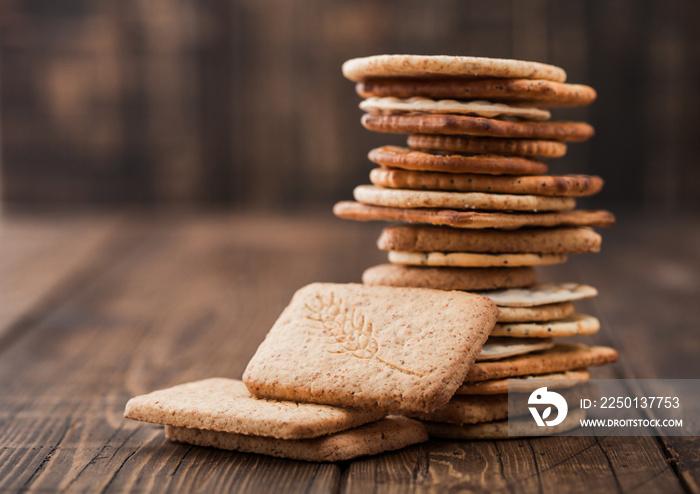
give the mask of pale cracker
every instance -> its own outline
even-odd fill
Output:
[[[405,415],[424,421],[439,422],[460,425],[492,421],[502,419],[508,416],[508,394],[499,394],[501,395],[479,396],[454,396],[448,403],[441,407],[428,412],[410,412]]]
[[[525,339],[499,338],[490,336],[482,348],[481,353],[477,356],[476,361],[500,360],[501,359],[548,349],[554,347],[554,342],[547,339],[539,339],[535,340]]]
[[[567,258],[566,254],[546,254],[524,253],[502,254],[455,252],[415,252],[389,251],[388,260],[394,264],[424,266],[467,267],[504,267],[550,265],[565,262]]]
[[[363,98],[392,96],[400,98],[408,98],[418,96],[439,99],[451,99],[466,100],[481,99],[529,104],[540,108],[584,106],[593,102],[598,95],[592,87],[578,84],[570,84],[541,80],[517,79],[467,79],[445,78],[441,79],[413,78],[375,78],[357,83],[355,87],[357,94]]]
[[[463,380],[492,329],[498,314],[495,304],[486,298],[463,292],[346,284],[316,283],[298,290],[247,366],[243,378],[249,390],[258,397],[388,410],[428,410],[446,403]]]
[[[517,286],[527,286],[535,283],[537,278],[536,271],[531,267],[493,268],[458,268],[405,266],[390,264],[384,264],[371,267],[364,271],[362,278],[364,284],[403,287],[429,288],[443,290],[463,290],[472,291],[476,290],[497,289],[496,287]]]
[[[517,418],[461,426],[432,422],[423,422],[430,437],[455,440],[490,440],[513,439],[524,437],[534,437],[558,434],[574,429],[580,425],[580,421],[585,419],[586,414],[584,409],[570,409],[564,421],[556,426],[540,427],[533,421],[531,417]],[[509,436],[509,431],[513,433]]]
[[[251,395],[242,381],[223,378],[212,378],[175,386],[132,398],[126,405],[125,417],[135,420],[179,427],[184,427],[284,439],[296,439],[311,438],[336,432],[378,420],[386,414],[378,410],[346,408],[312,404],[258,399]]]
[[[545,322],[501,323],[497,324],[492,333],[493,336],[522,338],[538,338],[565,337],[594,334],[598,332],[600,328],[600,323],[598,319],[592,316],[583,314],[574,314],[574,315],[563,319]]]
[[[496,120],[487,118],[463,115],[423,114],[381,115],[366,113],[361,117],[361,123],[367,130],[385,133],[468,135],[485,137],[571,141],[584,141],[594,136],[594,128],[586,122],[551,121],[545,122]]]
[[[513,378],[507,378],[465,383],[456,391],[455,395],[483,395],[506,394],[510,391],[508,385],[509,381],[518,381],[518,385],[517,392],[530,393],[543,386],[547,386],[548,389],[563,389],[572,387],[585,381],[590,379],[590,373],[586,370],[574,370],[563,372]]]
[[[439,77],[504,78],[509,79],[518,78],[550,80],[557,82],[565,82],[567,73],[561,68],[543,63],[517,60],[466,56],[386,54],[352,59],[345,62],[342,67],[342,71],[345,77],[355,82],[375,77]]]
[[[525,194],[545,196],[557,196],[580,197],[589,196],[597,193],[602,189],[603,181],[600,177],[583,175],[548,176],[544,175],[528,176],[504,176],[476,174],[462,174],[435,172],[431,171],[426,172],[409,170],[381,168],[377,168],[370,171],[370,180],[375,185],[389,188],[423,190],[435,190],[459,192],[483,192],[513,194]]]
[[[534,253],[553,254],[599,252],[601,243],[601,236],[590,228],[573,228],[521,229],[513,231],[507,231],[488,229],[478,230],[458,229],[446,227],[417,225],[397,225],[384,228],[377,242],[379,250],[389,250],[415,252],[473,252],[496,253]]]
[[[615,362],[618,357],[618,352],[609,347],[595,346],[591,347],[581,344],[568,344],[558,343],[551,349],[536,353],[513,357],[496,361],[478,362],[473,366],[465,378],[465,382],[481,381],[528,375],[538,375],[580,369]]]
[[[518,307],[530,307],[562,302],[568,302],[597,296],[598,292],[594,287],[582,284],[572,283],[560,283],[556,284],[548,283],[540,283],[524,288],[491,291],[487,293],[479,293],[490,298],[499,306]]]
[[[562,302],[532,307],[499,307],[499,323],[528,322],[541,322],[562,319],[572,316],[575,312],[575,307],[573,303],[569,302]]]
[[[545,121],[551,119],[551,112],[534,107],[518,106],[511,106],[501,103],[494,103],[482,100],[467,101],[469,102],[444,99],[440,100],[435,100],[423,97],[414,97],[403,99],[392,97],[372,97],[362,101],[359,106],[363,110],[371,113],[390,114],[410,112],[415,113],[458,114],[476,115],[489,118],[510,117],[528,120]]]
[[[411,223],[420,223],[469,229],[477,229],[492,228],[510,230],[527,227],[584,226],[606,227],[614,224],[615,218],[612,213],[602,210],[579,210],[536,213],[516,213],[471,211],[461,211],[449,209],[429,208],[405,208],[368,205],[353,201],[342,201],[335,204],[333,211],[335,215],[342,218],[360,221],[401,221]]]
[[[355,199],[361,203],[371,205],[389,207],[422,208],[440,208],[464,210],[488,210],[536,212],[541,211],[564,211],[574,209],[576,199],[568,197],[556,197],[525,195],[497,194],[474,192],[463,192],[423,191],[381,188],[373,185],[360,185],[355,188],[353,194]]]
[[[446,172],[452,174],[468,173],[473,174],[502,175],[535,175],[547,172],[547,165],[539,161],[520,157],[501,156],[496,154],[481,154],[473,155],[451,154],[437,154],[396,146],[384,146],[370,150],[367,157],[372,161],[383,166],[415,171],[438,172]]]
[[[403,417],[393,416],[352,429],[313,439],[297,440],[287,440],[197,429],[167,426],[165,430],[166,438],[174,441],[201,446],[259,454],[304,461],[319,462],[329,462],[344,461],[363,456],[373,455],[428,441],[428,435],[420,422]]]
[[[452,153],[489,154],[556,158],[564,156],[567,150],[567,144],[559,141],[551,140],[519,139],[511,139],[484,137],[450,135],[411,134],[407,139],[407,143],[410,148],[427,151]]]

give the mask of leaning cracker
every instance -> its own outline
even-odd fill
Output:
[[[437,100],[421,97],[402,99],[390,96],[381,98],[371,97],[361,102],[359,106],[362,110],[372,113],[386,114],[411,113],[455,114],[474,115],[490,118],[510,117],[528,120],[544,121],[551,119],[551,112],[534,107],[518,106],[511,106],[501,103],[494,103],[482,100],[473,101]]]
[[[560,389],[569,388],[590,379],[590,373],[586,370],[574,370],[569,371],[531,376],[526,376],[514,378],[507,378],[464,383],[455,393],[457,395],[490,395],[507,394],[509,391],[508,381],[518,381],[517,392],[532,392],[541,387],[546,385],[548,389]],[[548,382],[543,382],[543,380],[548,380]]]
[[[464,267],[475,267],[479,268],[549,265],[565,262],[567,258],[566,254],[544,254],[524,253],[502,254],[455,252],[446,253],[442,252],[417,252],[390,251],[387,258],[392,264],[423,266]]]
[[[316,283],[300,289],[274,325],[246,368],[243,379],[250,391],[257,397],[388,410],[428,410],[446,403],[463,380],[464,376],[480,351],[497,318],[497,308],[489,299],[467,293],[353,284]]]
[[[569,84],[543,80],[515,79],[440,79],[376,78],[356,83],[356,92],[363,98],[392,96],[400,98],[409,98],[417,96],[440,99],[459,99],[466,100],[479,99],[532,104],[539,107],[567,107],[588,105],[596,99],[597,93],[592,87],[578,84]]]
[[[411,134],[407,140],[409,148],[436,152],[482,154],[499,154],[521,156],[535,156],[555,158],[565,156],[568,146],[562,142],[553,140],[509,139],[487,137],[434,135],[420,134]]]
[[[508,394],[499,394],[501,395],[481,396],[454,396],[448,403],[441,407],[428,412],[412,412],[406,415],[424,421],[447,423],[459,425],[479,423],[502,419],[508,416]]]
[[[449,252],[527,253],[555,254],[574,253],[591,253],[600,251],[601,236],[590,228],[574,228],[522,229],[511,231],[485,229],[476,231],[436,226],[410,225],[399,225],[384,228],[377,242],[379,250],[392,250],[412,252],[430,252],[434,251]]]
[[[575,312],[575,307],[573,303],[569,302],[559,302],[561,303],[548,304],[540,306],[530,307],[499,307],[499,323],[528,322],[541,322],[562,319],[572,316]]]
[[[598,293],[594,287],[582,284],[572,283],[560,283],[556,284],[548,283],[540,283],[521,289],[512,289],[492,291],[480,294],[491,298],[498,306],[517,307],[530,307],[562,302],[569,302],[585,298],[595,297]]]
[[[468,156],[457,154],[450,155],[429,153],[396,146],[383,146],[369,151],[368,158],[372,161],[383,166],[417,171],[482,174],[495,175],[533,175],[547,172],[547,164],[527,158],[502,156],[491,154],[483,154]]]
[[[407,133],[461,135],[468,135],[505,138],[557,140],[562,141],[585,141],[594,135],[594,128],[585,122],[531,122],[518,122],[461,115],[435,115],[431,114],[411,115],[378,115],[367,113],[361,117],[362,126],[371,131],[389,133]]]
[[[510,230],[525,227],[585,226],[605,227],[614,224],[615,218],[610,212],[601,210],[579,210],[538,213],[513,213],[470,211],[460,211],[448,209],[426,208],[408,208],[375,206],[352,201],[341,201],[334,206],[333,211],[335,215],[342,218],[363,221],[383,220],[388,221],[402,221],[410,223],[423,223],[460,228],[476,229],[491,228]]]
[[[477,356],[476,361],[500,360],[501,359],[548,349],[552,348],[554,344],[553,340],[543,339],[532,340],[527,339],[499,338],[490,336],[482,348],[481,353]]]
[[[401,189],[450,191],[457,192],[481,192],[515,194],[526,194],[544,196],[557,196],[580,197],[589,196],[597,193],[602,189],[603,181],[600,177],[583,175],[547,176],[498,176],[478,174],[461,174],[378,168],[370,171],[370,180],[375,185],[383,187]]]
[[[420,422],[403,417],[393,416],[352,429],[313,439],[299,440],[283,440],[271,438],[180,427],[165,426],[166,439],[201,446],[259,454],[304,461],[321,462],[343,461],[362,456],[372,455],[405,447],[427,441],[428,437],[424,428]]]
[[[581,335],[590,335],[598,332],[600,328],[600,323],[598,319],[590,315],[578,314],[574,314],[573,316],[558,320],[545,322],[513,323],[498,323],[492,332],[492,336],[524,338],[536,338],[567,337]]]
[[[368,57],[357,58],[346,61],[341,68],[345,77],[355,82],[375,77],[445,77],[478,78],[493,77],[510,79],[515,78],[540,79],[562,82],[566,81],[566,72],[561,68],[543,63],[508,59],[463,56],[389,55],[377,55]]]
[[[555,426],[540,427],[533,421],[531,417],[506,420],[501,420],[461,426],[432,422],[425,422],[424,425],[430,437],[457,440],[496,440],[523,437],[531,437],[546,436],[563,433],[576,428],[586,416],[585,410],[578,408],[569,411],[563,422]]]
[[[497,287],[516,286],[527,286],[536,282],[537,276],[535,270],[531,267],[495,268],[458,268],[405,266],[389,264],[383,264],[371,267],[364,271],[362,278],[364,284],[403,287],[429,288],[441,290],[463,290],[467,291],[493,289]]]
[[[379,410],[344,408],[313,404],[263,400],[253,397],[242,381],[223,378],[213,378],[180,385],[132,398],[126,405],[125,418],[165,425],[285,439],[305,439],[333,433],[381,419],[385,414]]]
[[[476,192],[457,192],[423,191],[396,189],[387,189],[371,185],[360,185],[355,188],[353,194],[356,200],[361,203],[375,206],[417,208],[437,208],[481,210],[524,211],[561,211],[570,210],[575,207],[575,199],[568,197],[554,197],[527,195],[495,194]]]
[[[609,347],[595,346],[591,347],[581,344],[563,344],[559,343],[553,348],[542,352],[514,357],[497,361],[479,362],[474,365],[465,378],[465,382],[481,381],[528,375],[538,375],[585,368],[615,362],[618,357],[618,352]]]

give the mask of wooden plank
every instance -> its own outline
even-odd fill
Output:
[[[91,277],[62,296],[60,306],[35,323],[11,345],[1,349],[0,368],[0,445],[0,489],[178,490],[203,484],[215,490],[239,489],[253,491],[270,485],[287,491],[328,490],[336,487],[341,472],[337,466],[309,464],[168,444],[157,427],[125,421],[121,416],[128,397],[172,384],[214,376],[239,377],[254,350],[297,288],[314,280],[346,281],[359,280],[359,272],[350,272],[359,266],[357,239],[363,238],[368,246],[376,236],[376,226],[312,220],[301,221],[278,218],[232,218],[224,215],[180,220],[131,221],[110,241],[110,251],[90,265]],[[360,229],[370,235],[356,235]]]
[[[0,217],[0,295],[2,299],[0,306],[0,337],[30,312],[49,299],[52,292],[71,276],[75,276],[77,271],[93,256],[114,230],[118,219],[116,215],[91,216],[31,215],[7,215]]]

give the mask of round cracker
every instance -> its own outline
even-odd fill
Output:
[[[432,422],[423,422],[425,428],[431,438],[439,438],[457,440],[495,440],[545,436],[563,433],[579,427],[581,421],[586,418],[585,410],[578,408],[570,410],[563,422],[555,426],[539,427],[530,417],[524,418],[512,418],[508,420],[500,420],[459,426],[451,424]]]
[[[554,341],[545,339],[521,339],[505,338],[489,337],[483,346],[480,353],[476,358],[476,361],[482,361],[497,360],[544,350],[554,347]]]
[[[442,99],[460,99],[464,100],[481,99],[532,104],[539,107],[563,107],[584,106],[593,102],[597,96],[596,91],[589,86],[541,80],[517,79],[418,79],[396,78],[376,78],[356,83],[356,92],[363,98],[392,96],[400,98],[423,97]]]
[[[363,283],[370,285],[382,285],[387,286],[429,288],[445,290],[481,290],[508,287],[528,286],[536,282],[537,276],[535,270],[531,267],[495,268],[452,268],[404,266],[389,264],[384,264],[371,267],[364,271],[362,278]]]
[[[429,77],[496,78],[514,78],[541,79],[562,82],[566,81],[566,72],[561,68],[544,63],[516,60],[466,56],[386,55],[377,55],[368,57],[357,58],[346,61],[341,68],[345,77],[355,82],[374,77]]]
[[[537,139],[568,141],[585,141],[594,135],[594,128],[586,122],[551,122],[511,121],[461,115],[437,115],[431,114],[409,115],[378,115],[367,113],[361,117],[362,126],[371,131],[389,133],[417,133],[426,134],[471,135],[504,138]]]
[[[600,251],[601,236],[589,227],[569,228],[565,227],[541,229],[524,229],[509,231],[486,229],[476,231],[437,226],[411,225],[397,225],[384,228],[377,242],[377,247],[381,250],[389,250],[413,252],[476,252],[499,253],[535,253],[552,254],[575,253],[591,253]]]
[[[490,212],[460,211],[445,209],[401,208],[374,206],[352,201],[342,201],[335,204],[333,211],[335,215],[342,218],[363,221],[383,220],[388,221],[402,221],[410,223],[423,223],[469,229],[476,229],[493,228],[511,230],[526,227],[584,226],[606,227],[614,224],[615,218],[610,212],[600,210],[596,211],[578,210],[549,213],[512,213]]]
[[[495,254],[457,252],[446,253],[442,252],[415,252],[390,251],[387,258],[392,264],[423,266],[464,267],[504,267],[550,265],[557,264],[565,262],[567,258],[566,254],[537,254],[529,253]]]
[[[562,302],[570,302],[585,298],[595,297],[598,293],[594,287],[582,284],[572,283],[539,283],[522,289],[493,291],[479,294],[491,298],[498,306],[515,307],[530,307]]]
[[[595,194],[601,190],[604,181],[599,177],[582,175],[548,176],[498,176],[475,174],[463,174],[424,172],[381,168],[377,168],[370,171],[370,179],[373,184],[381,187],[390,188],[418,190],[432,190],[458,192],[480,192],[550,196],[583,197]]]
[[[565,156],[567,149],[567,145],[561,141],[526,139],[510,139],[486,137],[433,135],[423,134],[412,134],[407,138],[407,143],[410,148],[422,150],[453,153],[498,154],[521,156],[536,156],[554,158]]]
[[[499,314],[498,323],[528,322],[541,322],[550,321],[567,318],[571,316],[575,313],[575,307],[573,303],[569,302],[556,303],[533,307],[499,307]]]
[[[413,150],[396,146],[384,146],[370,151],[367,157],[372,161],[383,166],[408,170],[435,172],[447,172],[453,174],[467,173],[497,175],[535,175],[547,172],[547,165],[541,162],[525,158],[483,154],[473,156],[436,154]]]
[[[398,189],[387,189],[371,185],[360,185],[355,188],[353,195],[358,202],[370,205],[392,207],[465,209],[478,210],[527,211],[559,211],[570,210],[575,207],[575,198],[560,197],[525,195],[495,194],[477,192],[465,193],[459,192],[421,191]]]
[[[583,314],[575,314],[565,319],[544,322],[508,323],[497,323],[491,334],[491,336],[525,338],[538,338],[565,337],[594,334],[598,332],[600,328],[600,323],[598,319],[592,316]]]
[[[509,117],[526,120],[545,121],[551,119],[551,112],[534,107],[520,106],[511,106],[501,103],[494,103],[483,100],[478,100],[465,102],[454,100],[437,100],[421,97],[415,97],[404,99],[393,97],[373,97],[362,101],[359,105],[361,109],[370,113],[389,114],[414,113],[447,114],[475,115],[488,118]]]
[[[577,343],[570,344],[556,343],[554,348],[540,352],[494,361],[477,362],[472,367],[465,378],[465,382],[481,381],[528,375],[535,375],[567,371],[602,365],[616,361],[618,357],[618,352],[612,348],[599,346],[589,347],[583,344]]]
[[[564,389],[573,387],[590,379],[590,373],[586,370],[574,370],[562,372],[512,378],[507,378],[465,383],[455,392],[455,395],[483,395],[506,394],[509,392],[509,381],[513,380],[518,381],[518,392],[530,393],[546,384],[547,389]],[[549,382],[543,383],[546,378]]]

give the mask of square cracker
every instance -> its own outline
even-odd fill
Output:
[[[179,442],[222,449],[261,454],[304,461],[323,462],[343,461],[358,457],[377,454],[402,448],[411,445],[427,441],[429,436],[420,422],[402,417],[393,416],[349,430],[314,439],[286,440],[179,427],[165,426],[166,438]]]
[[[212,378],[176,386],[133,398],[127,403],[125,413],[126,418],[165,425],[285,439],[295,439],[312,438],[340,431],[380,419],[385,415],[381,410],[362,410],[321,405],[257,399],[250,394],[242,381],[222,378]]]
[[[300,289],[275,324],[248,365],[243,378],[250,391],[258,397],[397,411],[426,411],[446,404],[464,379],[495,323],[498,313],[495,304],[486,298],[463,292],[361,285],[316,283]]]

